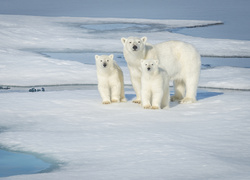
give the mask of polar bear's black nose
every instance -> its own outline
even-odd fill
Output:
[[[105,62],[103,65],[104,69],[107,65]]]
[[[134,52],[136,50],[137,50],[138,47],[135,45],[133,47]]]
[[[146,69],[149,71],[152,69],[149,67]]]

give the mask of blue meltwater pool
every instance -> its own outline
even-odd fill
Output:
[[[0,149],[0,177],[4,177],[16,175],[27,174],[32,174],[41,172],[46,171],[46,170],[51,168],[51,164],[48,163],[32,155],[28,154],[3,150]]]

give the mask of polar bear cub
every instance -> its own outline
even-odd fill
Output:
[[[141,63],[141,68],[142,72],[141,81],[141,100],[142,106],[146,109],[152,108],[153,109],[168,108],[169,106],[169,98],[170,100],[169,91],[169,78],[167,72],[159,66],[159,61],[157,60],[143,60],[142,58]]]
[[[137,38],[139,37],[131,37],[127,38],[121,38],[121,42],[123,43],[124,47],[123,51],[130,73],[132,84],[136,94],[136,98],[133,102],[137,103],[141,102],[141,68],[140,59],[158,59],[161,66],[164,70],[166,70],[170,78],[174,83],[175,94],[171,98],[172,101],[180,101],[180,103],[191,103],[196,102],[196,96],[198,84],[200,73],[200,68],[201,64],[200,55],[196,49],[190,44],[180,41],[169,41],[153,45],[145,42],[147,42],[147,37]]]
[[[100,94],[102,98],[102,103],[105,104],[109,104],[112,102],[125,102],[126,100],[124,93],[124,84],[123,73],[121,69],[113,59],[113,54],[109,55],[100,55],[102,56],[95,55],[96,65],[97,69],[98,89]]]

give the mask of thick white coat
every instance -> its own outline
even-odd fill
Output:
[[[113,55],[112,54],[108,56],[106,55],[98,56],[97,54],[95,57],[96,61],[97,73],[98,84],[98,88],[100,95],[101,95],[103,104],[109,104],[112,102],[125,102],[126,100],[124,92],[124,84],[123,73],[121,69],[113,59]]]
[[[141,60],[141,67],[142,71],[141,82],[141,97],[142,95],[141,103],[143,107],[147,109],[150,108],[154,109],[167,108],[169,107],[169,98],[170,100],[169,93],[169,78],[167,72],[163,69],[159,67],[159,61],[157,60]]]
[[[179,41],[172,41],[164,42],[159,44],[153,45],[146,43],[147,39],[146,37],[141,38],[133,37],[129,37],[128,39],[124,38],[120,38],[124,46],[123,52],[125,58],[127,62],[133,87],[136,93],[136,98],[133,102],[137,103],[141,103],[141,70],[140,59],[158,59],[161,65],[167,72],[170,77],[170,79],[174,81],[175,94],[171,98],[172,102],[177,100],[183,103],[191,103],[196,101],[196,96],[198,84],[200,73],[200,67],[201,65],[200,56],[196,49],[191,45],[187,43]]]

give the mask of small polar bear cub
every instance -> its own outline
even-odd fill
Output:
[[[100,94],[102,98],[102,103],[105,104],[109,104],[112,102],[126,102],[126,99],[124,93],[124,84],[123,73],[121,69],[113,59],[113,54],[109,55],[100,55],[102,56],[95,55],[96,65],[97,69],[98,89]]]
[[[141,63],[141,68],[142,72],[141,81],[141,95],[142,99],[141,100],[142,106],[146,109],[152,108],[153,109],[168,108],[169,106],[169,101],[170,97],[169,92],[169,77],[166,71],[159,66],[159,61],[157,60],[143,60],[142,58]]]

